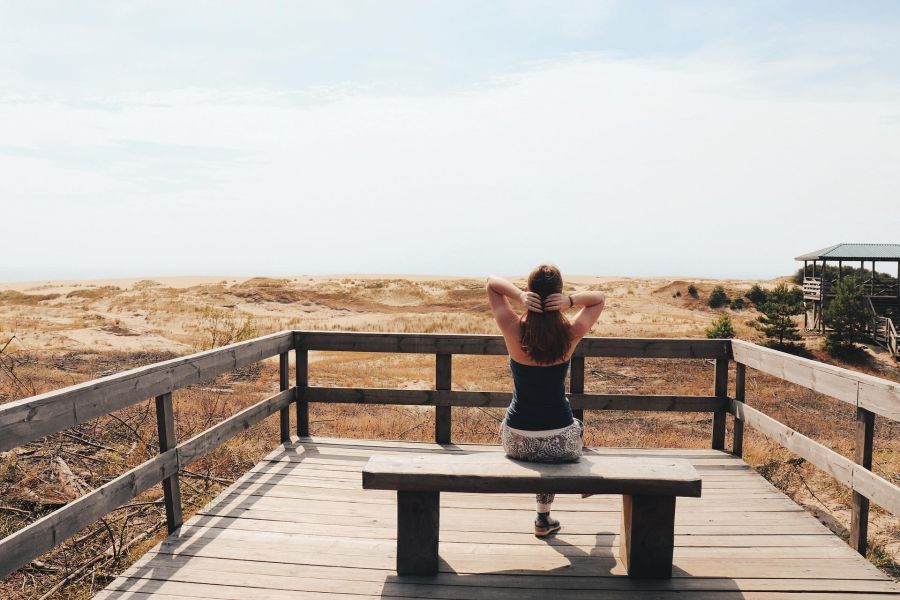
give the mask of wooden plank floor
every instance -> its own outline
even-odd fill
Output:
[[[667,600],[758,599],[832,600],[900,596],[899,587],[739,459],[715,450],[594,449],[588,452],[605,455],[682,457],[691,461],[703,478],[703,498],[678,498],[673,579],[661,581],[627,579],[617,555],[621,497],[559,496],[553,510],[564,526],[557,536],[542,541],[532,536],[533,495],[441,494],[441,572],[436,577],[398,577],[395,572],[396,500],[394,492],[361,490],[361,469],[371,455],[404,452],[499,452],[498,446],[459,446],[314,438],[279,448],[102,591],[97,599],[305,599],[407,598],[495,600],[626,598]]]

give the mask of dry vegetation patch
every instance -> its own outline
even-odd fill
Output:
[[[12,290],[0,291],[0,348],[11,341],[0,354],[0,402],[10,401],[206,348],[284,329],[470,333],[496,333],[484,296],[484,281],[472,279],[302,278],[219,279],[180,287],[165,281],[138,281],[128,285],[42,286],[40,294]],[[0,535],[6,535],[157,453],[157,440],[152,402],[147,401],[0,456]],[[17,599],[89,597],[163,536],[164,518],[158,485],[0,584],[0,597]],[[738,296],[755,282],[697,282],[701,300],[689,299],[686,281],[615,278],[575,278],[567,290],[591,287],[608,293],[608,309],[591,334],[630,337],[700,336],[716,314],[703,300],[716,283]],[[853,457],[853,407],[748,369],[747,402],[845,456]],[[849,526],[850,493],[833,479],[751,430],[745,437],[745,460],[842,536]],[[600,393],[710,395],[713,389],[712,361],[587,358],[585,390]],[[709,448],[710,414],[587,411],[588,445]],[[178,436],[184,440],[277,390],[276,363],[268,361],[175,393]],[[310,356],[311,385],[356,387],[433,388],[434,356],[322,352]],[[431,440],[434,434],[434,409],[425,407],[312,404],[310,414],[313,435],[382,439]],[[187,468],[181,482],[186,514],[193,513],[278,444],[278,418],[270,418]],[[454,356],[453,389],[470,390],[510,390],[511,382],[506,357]],[[453,437],[456,442],[495,443],[503,409],[453,408]],[[890,573],[900,553],[897,519],[873,506],[870,536],[875,543],[870,558]],[[900,472],[900,429],[880,417],[876,424],[874,472],[896,483]],[[753,326],[754,310],[737,320],[738,336],[757,341],[760,334]],[[876,361],[861,370],[898,381],[896,369]],[[826,358],[809,338],[810,350],[816,359]]]

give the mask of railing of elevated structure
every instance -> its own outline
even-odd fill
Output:
[[[309,436],[309,403],[314,402],[419,405],[435,406],[435,441],[450,444],[453,407],[506,407],[512,393],[452,390],[452,355],[506,355],[501,336],[469,335],[288,331],[128,371],[0,406],[0,451],[8,450],[155,397],[160,454],[72,502],[0,540],[0,577],[5,577],[156,484],[163,483],[168,531],[174,531],[183,523],[177,474],[188,464],[278,411],[281,443],[291,440],[289,406],[295,404],[298,436]],[[824,470],[854,490],[852,545],[865,553],[869,499],[900,517],[900,488],[870,472],[875,414],[900,421],[900,385],[894,383],[735,340],[647,338],[584,338],[576,350],[570,368],[570,401],[579,418],[585,410],[622,410],[712,412],[711,448],[725,450],[726,413],[735,415],[732,453],[742,455],[744,425],[749,425]],[[855,463],[746,404],[744,390],[747,366],[851,403],[857,407],[857,455]],[[175,437],[172,393],[181,388],[273,356],[279,356],[280,391],[181,443]],[[584,357],[667,358],[715,360],[712,396],[592,394],[584,392]],[[307,384],[309,351],[338,351],[435,354],[435,390],[318,387]],[[737,363],[735,397],[728,396],[728,371],[731,358]],[[289,384],[289,351],[295,351],[295,386]]]
[[[898,354],[898,337],[896,329],[892,319],[888,317],[880,315],[875,308],[871,297],[866,297],[865,304],[870,320],[868,328],[868,332],[876,344],[886,349],[896,358],[900,358],[900,354]]]
[[[813,277],[804,277],[802,287],[804,299],[818,300],[821,299],[822,283],[821,278]]]
[[[875,278],[869,277],[858,281],[859,289],[863,295],[875,298],[900,298],[900,282],[890,276],[880,276]],[[820,276],[804,277],[801,287],[803,292],[804,299],[815,300],[821,300],[823,295],[834,296],[834,289],[839,279],[834,276],[824,278]]]

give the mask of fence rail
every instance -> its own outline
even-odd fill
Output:
[[[295,404],[298,436],[309,435],[309,404],[313,402],[435,406],[435,439],[439,444],[451,442],[452,407],[506,407],[512,395],[506,392],[452,390],[452,355],[506,355],[503,337],[486,335],[417,334],[286,331],[261,338],[136,369],[0,406],[0,451],[8,450],[155,397],[160,454],[52,513],[0,540],[0,578],[9,574],[154,485],[163,483],[168,531],[174,531],[182,524],[178,475],[188,464],[271,415],[279,413],[281,442],[290,441],[290,405]],[[900,384],[786,354],[737,340],[646,338],[585,338],[576,350],[570,366],[569,398],[574,411],[580,418],[585,410],[685,411],[712,413],[711,447],[725,450],[726,413],[735,415],[732,452],[741,456],[745,424],[756,429],[824,470],[854,491],[852,545],[864,553],[869,500],[900,517],[900,488],[870,472],[875,414],[900,421]],[[745,404],[745,376],[749,367],[850,403],[857,408],[857,457],[853,462]],[[178,443],[175,435],[172,393],[179,389],[275,355],[279,357],[279,392],[245,409],[189,439]],[[711,395],[699,396],[584,393],[584,357],[712,359],[715,364]],[[435,385],[433,390],[322,387],[308,385],[310,351],[333,351],[435,354]],[[730,360],[736,362],[735,397],[727,395]],[[289,384],[289,351],[295,351],[295,386]]]

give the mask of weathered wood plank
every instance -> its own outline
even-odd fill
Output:
[[[732,411],[749,425],[815,465],[849,487],[896,516],[900,516],[900,488],[825,446],[805,436],[746,404],[732,401]]]
[[[741,340],[732,340],[732,350],[736,361],[755,369],[805,387],[870,411],[896,421],[900,421],[900,384],[847,369],[791,355]]]
[[[735,414],[733,428],[733,445],[732,454],[741,458],[743,451],[744,421]],[[746,365],[740,363],[736,363],[735,368],[736,372],[735,379],[735,401],[740,402],[745,402]]]
[[[641,496],[623,495],[623,501],[621,535],[618,555],[624,564],[629,577],[640,578],[670,578],[672,574],[676,500],[674,496]]]
[[[297,435],[303,437],[309,435],[309,405],[307,399],[308,373],[308,351],[298,348],[295,351],[295,384],[297,391],[295,402],[296,408],[296,419]],[[297,344],[295,335],[295,345]]]
[[[0,451],[5,451],[54,433],[94,419],[130,405],[161,395],[289,350],[293,342],[292,332],[282,332],[252,340],[135,369],[28,398],[0,405]]]
[[[352,388],[311,386],[306,389],[309,402],[433,406],[486,407],[507,407],[511,400],[511,392],[464,391],[458,390],[416,390],[381,388]],[[727,409],[728,399],[710,396],[640,395],[610,394],[573,394],[568,395],[572,409],[698,412],[709,412]]]
[[[451,441],[452,417],[452,410],[451,406],[445,405],[435,405],[435,442],[439,444],[449,444]],[[436,357],[436,372],[435,389],[441,391],[450,391],[452,386],[452,354],[438,354]]]
[[[279,410],[279,417],[280,439],[281,443],[290,442],[290,403]],[[282,391],[289,389],[289,355],[287,351],[279,354],[279,390]]]
[[[297,331],[298,348],[309,350],[439,354],[506,355],[507,351],[502,335],[450,334],[422,334],[310,331]],[[618,338],[591,337],[582,339],[573,356],[652,358],[720,358],[730,356],[730,344],[728,340],[713,340],[690,338]]]
[[[573,395],[584,395],[585,359],[583,356],[576,356],[571,358],[570,365],[570,386],[569,384],[570,402]],[[573,408],[573,417],[584,422],[584,408]]]
[[[168,450],[27,526],[0,540],[0,580],[9,574],[62,542],[145,490],[176,473],[178,464],[176,450]]]
[[[896,583],[887,580],[835,579],[822,580],[769,578],[747,579],[684,577],[642,584],[623,578],[610,578],[572,579],[550,573],[532,574],[486,574],[474,576],[461,576],[449,573],[426,577],[396,577],[391,569],[356,569],[347,567],[303,565],[288,573],[283,562],[273,563],[248,559],[236,563],[227,559],[199,556],[177,556],[152,552],[139,559],[126,573],[125,578],[150,578],[156,568],[167,569],[201,570],[218,573],[253,574],[280,576],[290,575],[300,579],[314,579],[338,584],[349,581],[368,582],[382,586],[386,582],[441,586],[453,585],[455,591],[470,588],[532,589],[537,590],[583,590],[587,591],[620,590],[632,591],[649,590],[678,592],[697,591],[741,591],[746,592],[763,591],[812,592],[816,591],[885,593],[899,591]],[[169,579],[169,573],[164,570],[161,579]],[[691,597],[676,595],[675,598]]]
[[[440,491],[397,491],[397,542],[396,567],[398,575],[430,575],[438,572],[438,564],[440,497]]]
[[[160,453],[173,449],[177,444],[177,436],[175,428],[172,394],[168,393],[155,398],[157,427]],[[163,480],[164,501],[166,514],[167,531],[172,534],[183,522],[179,479],[177,472],[170,477]]]
[[[688,496],[700,497],[701,479],[692,465],[685,460],[643,459],[639,460],[608,457],[583,456],[578,462],[561,464],[528,463],[511,459],[503,455],[477,455],[373,456],[362,471],[363,489],[436,490],[448,492],[519,493],[551,492],[560,493],[598,493]]]
[[[714,412],[713,417],[711,439],[711,448],[717,450],[724,450],[726,427],[726,416],[727,404],[723,404],[720,410]],[[722,400],[727,403],[728,379],[728,368],[729,360],[726,358],[718,358],[715,362],[714,385],[714,395]]]
[[[855,462],[866,469],[871,470],[872,460],[875,416],[872,412],[862,408],[857,408],[856,419],[857,423],[855,439]],[[852,499],[851,526],[849,544],[863,556],[866,556],[869,507],[869,500],[854,489]]]

